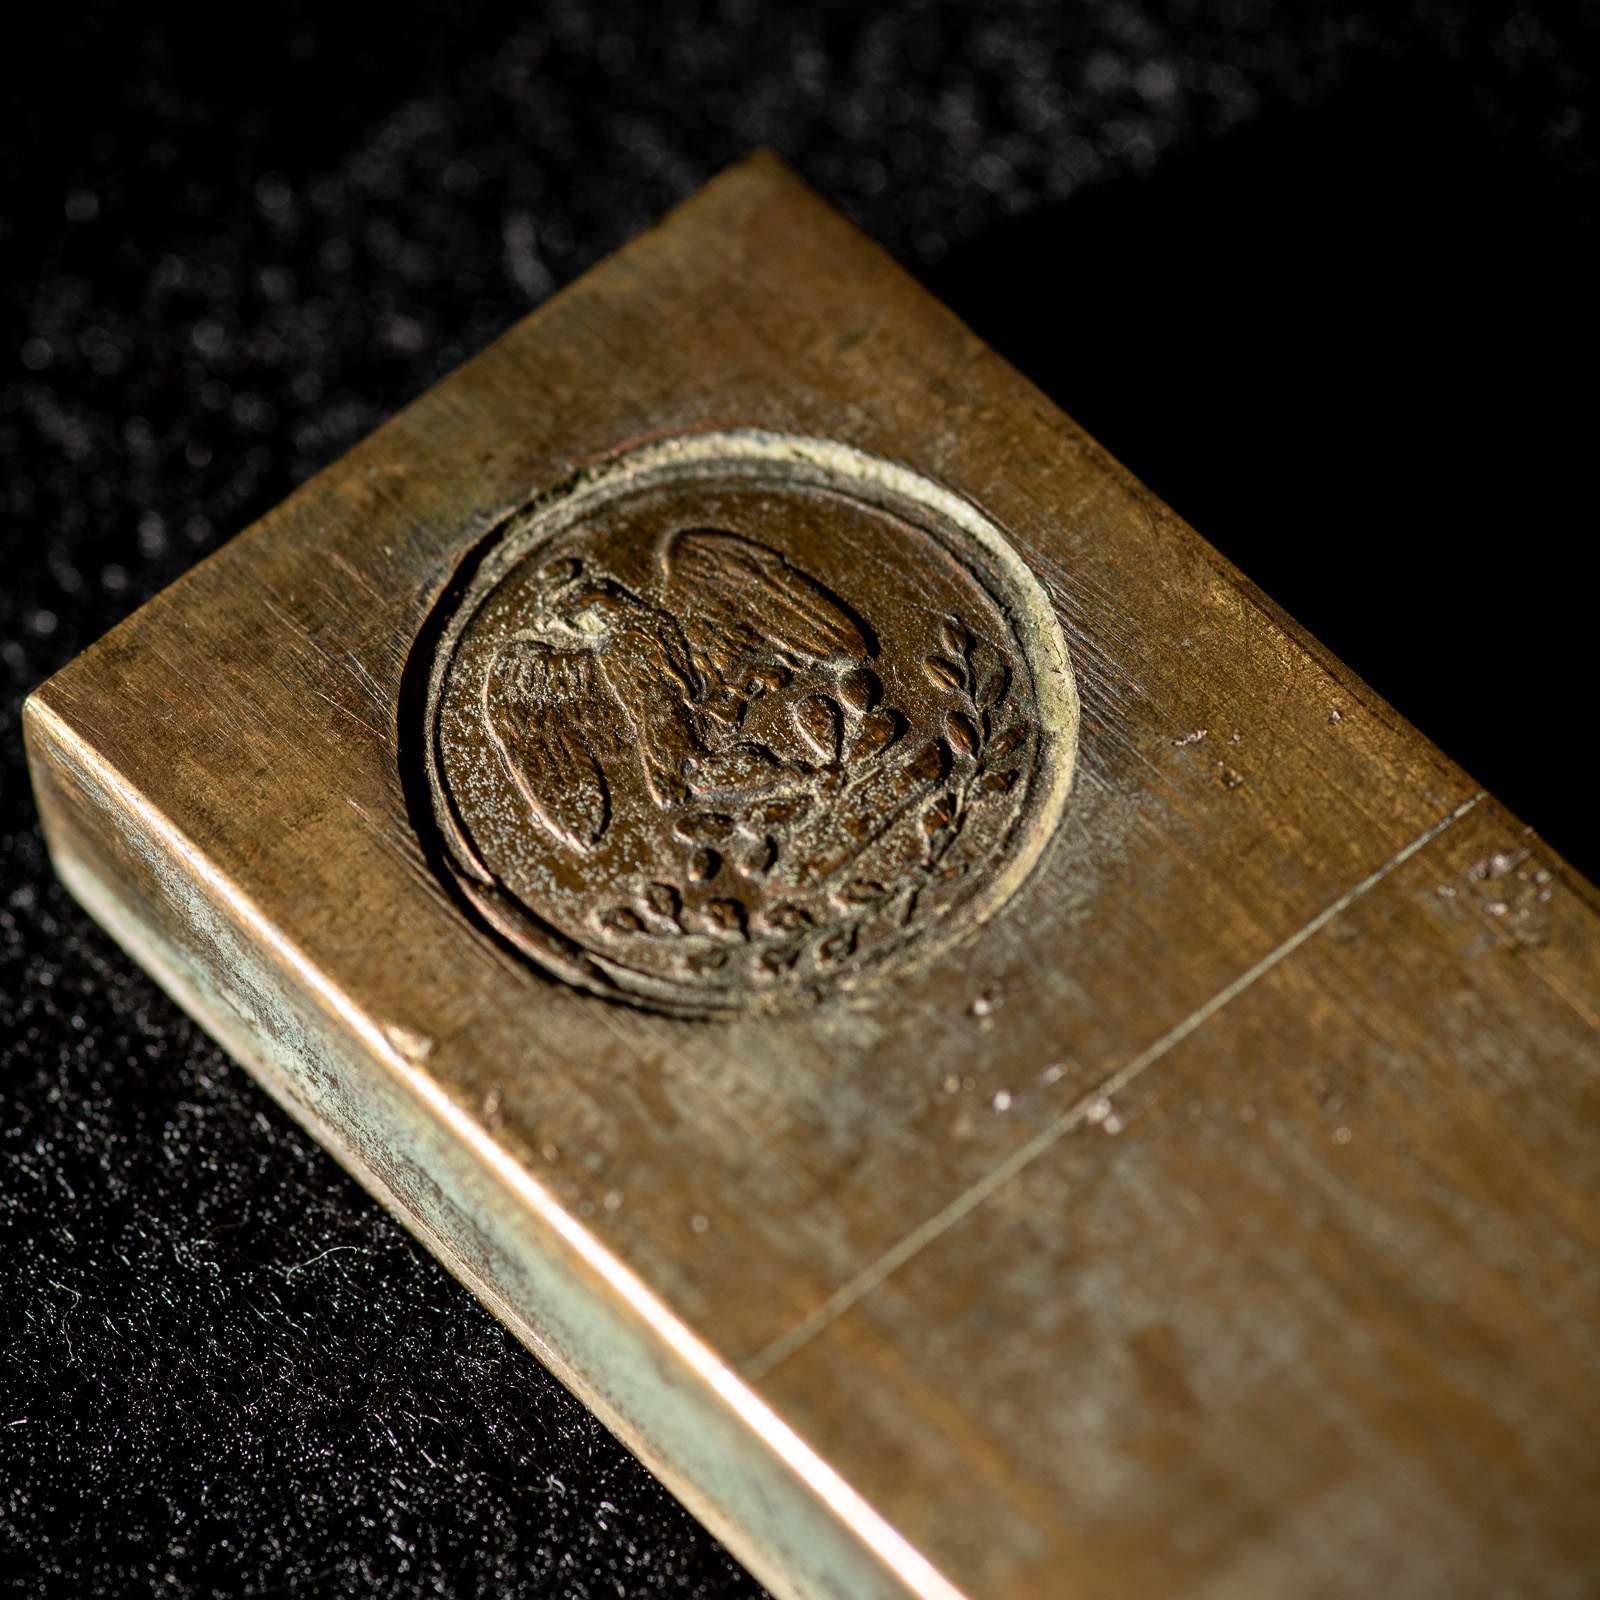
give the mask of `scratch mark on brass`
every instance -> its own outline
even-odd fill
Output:
[[[1060,628],[1035,580],[989,520],[925,478],[839,445],[751,432],[692,436],[636,450],[509,519],[474,556],[476,570],[449,600],[430,674],[423,733],[432,804],[448,870],[484,917],[540,968],[598,992],[692,1015],[778,1009],[857,987],[957,938],[1000,906],[1032,866],[1065,801],[1075,747],[1077,704]]]
[[[741,1368],[746,1380],[757,1383],[921,1251],[991,1197],[1065,1135],[1084,1123],[1110,1123],[1111,1099],[1359,899],[1464,817],[1486,796],[1478,790],[1349,889],[1226,986],[1098,1084],[985,1175],[862,1270]]]

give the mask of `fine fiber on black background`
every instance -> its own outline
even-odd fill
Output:
[[[371,11],[269,1],[193,15],[157,5],[34,8],[7,24],[0,154],[0,693],[0,1586],[27,1595],[738,1595],[759,1589],[543,1370],[165,999],[53,882],[32,809],[19,736],[21,699],[41,678],[558,287],[757,144],[778,148],[1258,582],[1583,870],[1597,872],[1592,800],[1596,371],[1596,5],[1234,0],[769,5],[573,1],[544,7],[401,0]]]

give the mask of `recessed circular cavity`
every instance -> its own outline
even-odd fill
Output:
[[[590,471],[505,521],[479,548],[437,619],[423,717],[429,796],[447,870],[485,919],[538,967],[586,989],[675,1012],[701,1015],[779,1009],[873,982],[959,938],[1003,905],[1034,865],[1065,804],[1076,750],[1077,699],[1061,629],[1040,585],[997,527],[971,504],[916,473],[837,443],[758,432],[720,432],[654,443]]]

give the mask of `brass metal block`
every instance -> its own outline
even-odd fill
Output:
[[[1579,1596],[1600,1586],[1600,948],[1595,893],[776,160],[755,157],[567,289],[99,642],[31,697],[25,720],[38,799],[58,871],[91,912],[782,1597]]]

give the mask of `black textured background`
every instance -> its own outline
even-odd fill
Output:
[[[483,4],[404,0],[370,11],[268,2],[191,14],[158,5],[36,8],[7,22],[0,156],[0,509],[0,1581],[25,1594],[617,1595],[758,1591],[582,1410],[132,967],[53,883],[35,824],[17,731],[21,698],[38,680],[540,299],[755,144],[774,143],[1303,621],[1592,876],[1594,517],[1597,5],[1108,0],[1090,4]]]

